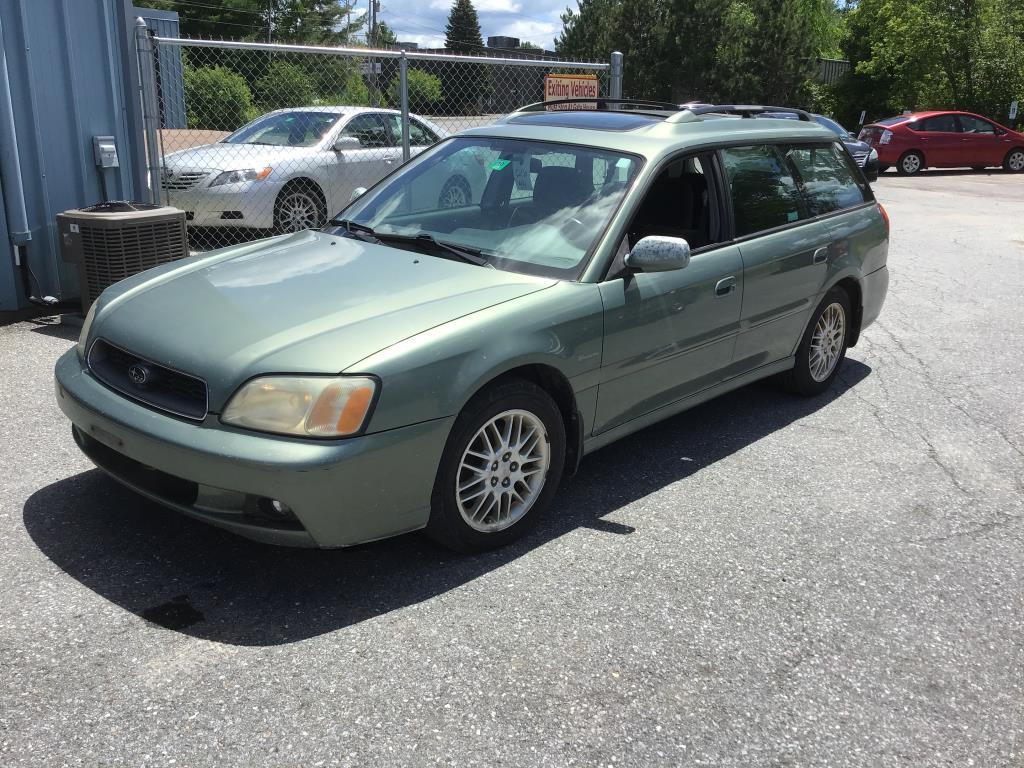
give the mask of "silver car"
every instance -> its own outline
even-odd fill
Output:
[[[290,232],[323,227],[329,215],[345,207],[356,189],[373,185],[402,163],[401,117],[398,111],[351,106],[285,108],[264,115],[217,142],[172,153],[164,157],[162,185],[168,204],[186,211],[189,222],[194,226],[259,228]],[[485,171],[472,163],[441,183],[443,200],[433,201],[448,207],[465,205],[478,193]],[[413,156],[448,135],[442,128],[421,117],[410,116],[410,143]]]

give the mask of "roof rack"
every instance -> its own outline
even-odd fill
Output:
[[[706,114],[734,114],[739,115],[743,118],[753,118],[766,113],[788,113],[797,115],[800,120],[810,122],[814,121],[809,113],[800,109],[784,107],[756,105],[706,105],[708,106],[687,107],[683,110],[698,116]]]
[[[541,112],[546,111],[548,107],[556,105],[567,105],[578,104],[595,105],[598,110],[612,111],[616,107],[623,107],[622,111],[664,111],[677,112],[680,108],[678,104],[658,101],[637,99],[625,99],[599,97],[595,98],[573,98],[557,99],[529,104],[514,110],[512,114],[528,112]]]

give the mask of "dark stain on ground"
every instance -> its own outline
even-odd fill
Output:
[[[145,620],[171,630],[180,630],[200,622],[204,620],[204,615],[190,604],[188,595],[180,595],[165,603],[145,609],[141,614]]]

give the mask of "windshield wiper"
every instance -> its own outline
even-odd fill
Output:
[[[442,251],[468,263],[480,266],[494,267],[484,256],[482,250],[462,245],[456,245],[438,240],[432,235],[425,233],[414,235],[406,235],[395,233],[378,233],[370,226],[347,219],[332,219],[329,224],[343,227],[351,234],[365,241],[380,243],[389,242],[416,245],[424,245],[436,251]]]
[[[382,242],[408,243],[414,245],[424,245],[436,251],[443,251],[465,262],[479,266],[494,267],[484,256],[482,250],[466,246],[453,244],[437,240],[433,235],[426,233],[415,235],[406,235],[386,233],[374,233],[375,237]]]

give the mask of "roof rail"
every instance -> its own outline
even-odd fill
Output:
[[[596,105],[597,109],[610,111],[618,107],[623,107],[622,111],[628,111],[651,110],[676,112],[680,109],[678,104],[658,101],[638,99],[622,99],[599,97],[595,98],[574,98],[558,99],[533,103],[518,108],[510,114],[545,111],[548,107],[556,105],[568,105],[577,104]]]
[[[704,106],[688,107],[682,111],[698,116],[708,114],[732,114],[739,115],[743,118],[753,118],[764,113],[789,113],[797,115],[800,120],[810,122],[814,121],[809,113],[803,110],[794,108],[758,105],[708,105]]]

